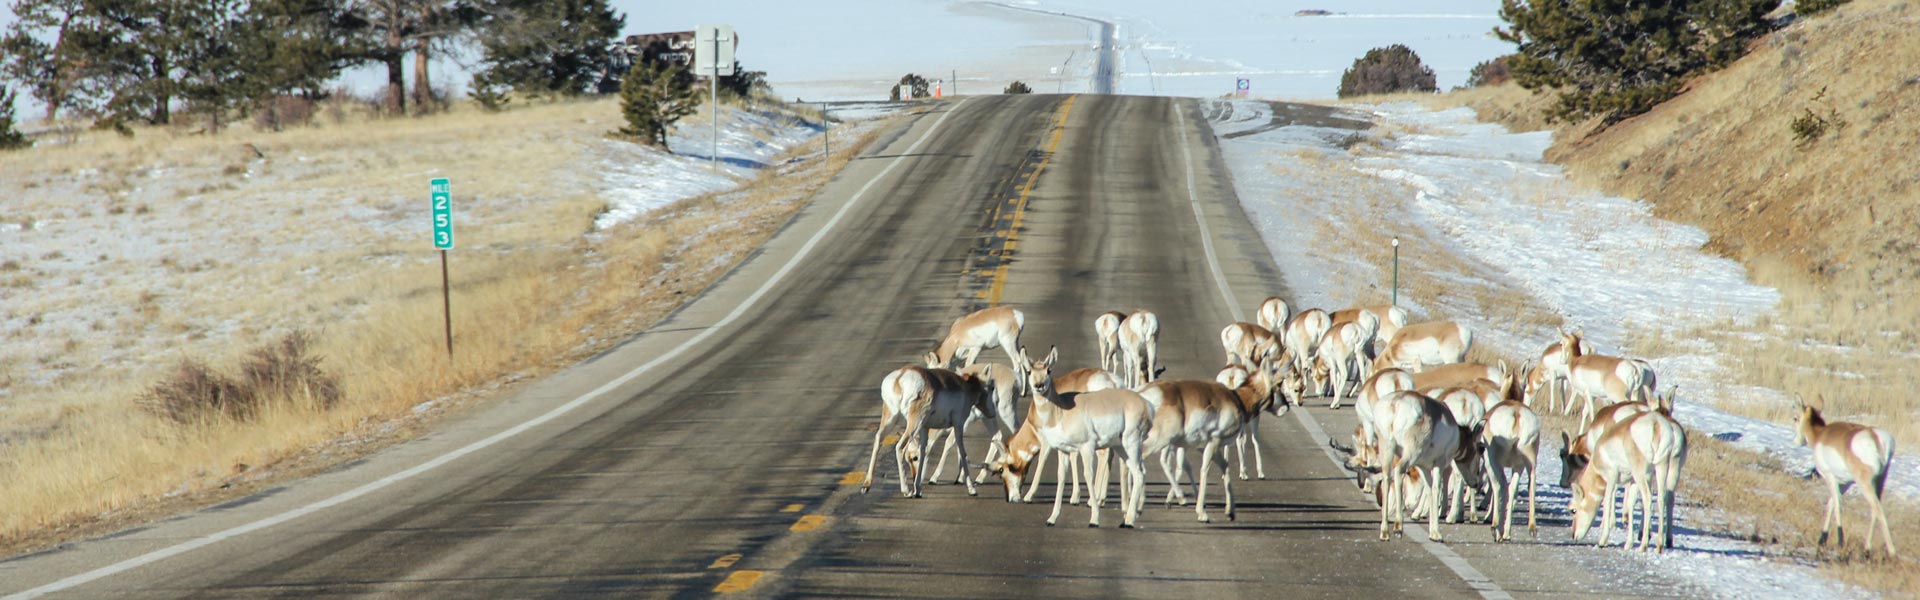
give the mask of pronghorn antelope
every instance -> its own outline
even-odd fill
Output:
[[[1260,450],[1259,428],[1263,413],[1270,412],[1277,416],[1284,416],[1292,406],[1290,398],[1298,397],[1298,389],[1292,396],[1285,393],[1279,388],[1289,385],[1299,388],[1303,383],[1297,378],[1287,378],[1282,364],[1277,358],[1268,362],[1265,383],[1254,380],[1254,372],[1238,366],[1228,366],[1216,375],[1216,381],[1242,395],[1244,405],[1246,400],[1245,395],[1251,390],[1263,390],[1264,397],[1252,404],[1253,408],[1248,413],[1248,418],[1235,442],[1237,458],[1233,461],[1238,465],[1240,479],[1247,480],[1246,465],[1248,461],[1247,446],[1251,443],[1257,478],[1265,480],[1264,460]]]
[[[1639,399],[1651,402],[1654,382],[1650,366],[1641,360],[1581,353],[1582,341],[1578,332],[1562,334],[1562,345],[1568,361],[1568,387],[1573,401],[1582,403],[1582,427],[1591,422],[1597,408],[1596,397],[1605,397],[1610,405]]]
[[[1486,405],[1479,393],[1470,388],[1456,387],[1443,389],[1428,395],[1447,407],[1461,431],[1463,444],[1478,442],[1485,427]],[[1475,460],[1465,461],[1451,470],[1447,482],[1448,489],[1447,500],[1451,506],[1444,520],[1449,523],[1460,523],[1462,509],[1466,510],[1468,521],[1478,521],[1472,508],[1477,503],[1478,487],[1476,480],[1480,479],[1483,462],[1475,455]]]
[[[1394,521],[1394,531],[1398,531],[1406,516],[1406,492],[1403,485],[1409,471],[1418,470],[1431,487],[1429,498],[1436,500],[1440,497],[1440,475],[1453,468],[1469,445],[1464,443],[1461,430],[1445,406],[1416,392],[1398,391],[1383,398],[1375,408],[1376,417],[1389,426],[1378,432],[1376,464],[1385,474],[1386,501],[1382,504],[1381,540],[1389,540],[1389,519]],[[1429,512],[1429,540],[1444,541],[1439,528],[1439,510],[1435,505]]]
[[[1564,403],[1564,407],[1559,409],[1562,415],[1571,411],[1571,403],[1567,396],[1568,363],[1569,357],[1563,350],[1563,341],[1556,341],[1545,348],[1542,352],[1532,375],[1526,383],[1529,405],[1533,401],[1531,396],[1541,390],[1547,391],[1548,409],[1553,410]],[[1593,348],[1584,340],[1580,340],[1578,354],[1585,355],[1594,354]]]
[[[1220,340],[1226,355],[1227,364],[1252,368],[1256,365],[1278,356],[1280,348],[1280,340],[1268,329],[1252,323],[1236,322],[1228,325],[1220,331]]]
[[[1414,389],[1424,390],[1453,387],[1471,387],[1481,380],[1496,384],[1497,391],[1494,396],[1486,396],[1482,399],[1490,404],[1508,396],[1511,371],[1503,359],[1493,365],[1468,362],[1459,362],[1435,366],[1413,374]]]
[[[1049,455],[1059,455],[1057,480],[1063,484],[1071,481],[1072,491],[1068,502],[1078,506],[1083,478],[1078,465],[1067,450],[1043,450],[1031,423],[1034,407],[1029,403],[1027,418],[1009,444],[1009,453],[1017,448],[1026,450],[1005,463],[1007,470],[1024,479],[1029,472],[1034,474],[1024,495],[1017,498],[1010,494],[1009,501],[1030,502],[1037,489]],[[1062,394],[1075,394],[1124,387],[1118,377],[1102,369],[1080,368],[1054,378],[1053,383],[1056,392]],[[1090,501],[1094,491],[1089,483]],[[1011,487],[1009,491],[1017,491],[1017,485]]]
[[[1874,524],[1878,522],[1889,555],[1897,555],[1881,501],[1887,477],[1887,470],[1895,450],[1895,439],[1884,430],[1848,422],[1827,423],[1815,407],[1800,402],[1800,413],[1796,431],[1796,444],[1812,448],[1815,469],[1829,486],[1830,494],[1818,543],[1825,546],[1829,536],[1829,528],[1838,532],[1837,546],[1845,545],[1845,530],[1841,523],[1841,495],[1855,483],[1859,483],[1872,511],[1863,548],[1870,552],[1873,548]]]
[[[965,427],[974,410],[989,414],[995,410],[985,386],[976,378],[947,370],[908,365],[895,370],[884,377],[881,386],[882,404],[880,425],[876,430],[868,468],[860,491],[867,492],[873,483],[873,473],[882,439],[896,418],[904,418],[906,427],[894,445],[902,495],[921,498],[921,484],[926,473],[920,464],[909,465],[907,450],[908,443],[918,444],[914,457],[926,457],[932,429],[955,427],[963,480],[970,495],[978,494],[974,482],[964,477],[968,456],[964,439]]]
[[[1094,325],[1099,349],[1101,369],[1118,374],[1122,355],[1120,343],[1120,330],[1122,323],[1129,315],[1118,311],[1108,311],[1095,318]]]
[[[1492,484],[1489,521],[1496,541],[1510,541],[1518,478],[1523,472],[1528,480],[1528,525],[1530,534],[1537,539],[1536,499],[1538,452],[1541,429],[1538,415],[1521,401],[1509,399],[1494,406],[1487,414],[1483,439],[1486,445],[1486,468]],[[1510,479],[1508,470],[1514,471]]]
[[[1651,545],[1660,550],[1672,547],[1674,498],[1687,450],[1685,430],[1667,413],[1672,401],[1670,395],[1659,409],[1641,413],[1615,425],[1589,434],[1600,436],[1592,445],[1590,461],[1574,484],[1570,506],[1575,513],[1573,537],[1581,540],[1590,527],[1596,511],[1603,509],[1603,526],[1596,547],[1606,547],[1614,522],[1612,489],[1632,479],[1634,502],[1640,505],[1643,518],[1639,547],[1644,550]],[[1633,504],[1621,507],[1626,514],[1626,547],[1633,544]],[[1659,515],[1663,540],[1658,544],[1653,543],[1653,528],[1656,511]]]
[[[1381,326],[1381,316],[1371,308],[1359,307],[1340,310],[1330,313],[1330,327],[1337,327],[1344,323],[1353,323],[1360,327],[1356,348],[1358,353],[1369,361],[1373,354],[1373,345]]]
[[[1376,370],[1387,368],[1399,368],[1414,372],[1419,372],[1430,366],[1464,362],[1472,344],[1472,332],[1458,323],[1441,321],[1416,324],[1401,328],[1385,345],[1375,359],[1372,368]]]
[[[1016,370],[1024,366],[1019,363],[1017,352],[1019,338],[1024,325],[1024,313],[1011,307],[999,306],[980,310],[960,318],[951,325],[948,334],[932,354],[943,368],[952,368],[956,362],[966,366],[973,365],[982,349],[1000,347],[1014,363]]]
[[[1233,475],[1227,472],[1227,449],[1220,444],[1240,435],[1240,431],[1265,402],[1271,402],[1275,374],[1269,365],[1261,365],[1252,376],[1242,380],[1241,388],[1228,388],[1217,381],[1201,381],[1197,379],[1165,379],[1140,388],[1140,395],[1154,410],[1154,433],[1146,441],[1147,452],[1179,452],[1179,458],[1167,463],[1167,454],[1162,454],[1160,465],[1167,476],[1167,504],[1173,504],[1173,498],[1180,495],[1185,505],[1185,494],[1181,494],[1181,476],[1187,469],[1185,450],[1200,450],[1200,477],[1195,480],[1194,512],[1203,524],[1213,520],[1206,512],[1206,480],[1211,467],[1219,467],[1219,486],[1227,498],[1226,518],[1233,522]],[[1180,463],[1177,472],[1173,463]]]
[[[1401,329],[1408,325],[1408,314],[1405,309],[1389,305],[1376,305],[1362,308],[1366,311],[1373,313],[1378,319],[1378,325],[1375,332],[1374,340],[1378,343],[1383,343],[1391,339]]]
[[[1331,318],[1325,311],[1317,308],[1310,308],[1295,315],[1287,324],[1283,334],[1284,346],[1292,355],[1292,368],[1303,376],[1310,375],[1317,356],[1318,347],[1325,334],[1331,327]],[[1312,388],[1318,393],[1325,388],[1314,380]]]
[[[1065,450],[1077,455],[1086,473],[1094,473],[1095,452],[1100,449],[1116,450],[1126,469],[1121,481],[1123,528],[1133,527],[1139,510],[1144,501],[1144,478],[1143,447],[1152,426],[1152,415],[1146,401],[1139,394],[1127,389],[1109,389],[1064,396],[1053,387],[1051,370],[1059,355],[1056,347],[1044,358],[1025,362],[1032,411],[1030,421],[1045,448]],[[1005,471],[1005,459],[993,467],[1001,475],[1010,499],[1019,485],[1019,475]],[[1052,526],[1059,516],[1065,486],[1057,485],[1055,503],[1047,523]],[[1090,504],[1091,512],[1089,526],[1099,525],[1099,508]]]
[[[1571,489],[1575,480],[1580,476],[1588,463],[1594,444],[1604,430],[1641,413],[1650,412],[1652,408],[1644,403],[1632,402],[1611,405],[1596,411],[1595,420],[1575,435],[1569,436],[1566,432],[1562,432],[1563,443],[1560,452],[1560,458],[1562,462],[1562,473],[1559,487]]]
[[[1144,310],[1137,310],[1122,321],[1118,336],[1124,363],[1118,373],[1129,387],[1137,387],[1153,380],[1157,374],[1159,321],[1154,313]]]
[[[1374,373],[1363,383],[1356,393],[1354,406],[1361,433],[1363,439],[1356,440],[1356,444],[1363,443],[1369,445],[1376,444],[1377,432],[1381,427],[1375,416],[1379,414],[1375,409],[1381,400],[1396,391],[1409,391],[1416,388],[1412,375],[1401,369],[1386,369]]]
[[[1278,335],[1283,334],[1281,330],[1288,323],[1292,316],[1291,306],[1283,299],[1276,296],[1265,299],[1259,306],[1256,317],[1256,324]]]
[[[982,363],[958,369],[958,373],[976,378],[988,390],[993,408],[990,415],[978,410],[973,411],[968,420],[969,427],[978,421],[992,419],[998,425],[993,432],[986,460],[991,461],[996,457],[1019,426],[1016,409],[1020,383],[1016,372],[1011,367],[988,363]],[[939,459],[929,477],[929,481],[938,483],[949,456],[954,450],[957,442],[953,429],[944,429],[935,433],[935,438],[929,445],[939,444],[941,436],[946,436],[946,444]],[[983,483],[989,473],[983,464],[974,481]],[[932,368],[936,359],[930,352],[925,358]],[[961,477],[965,475],[963,466]]]
[[[1332,398],[1330,408],[1337,409],[1346,395],[1350,380],[1364,378],[1366,374],[1363,370],[1364,348],[1370,333],[1365,325],[1358,322],[1335,322],[1323,337],[1315,354],[1317,359],[1313,365],[1313,380],[1328,382],[1331,387],[1330,394]]]

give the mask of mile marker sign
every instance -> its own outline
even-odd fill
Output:
[[[434,243],[437,249],[445,250],[453,247],[453,232],[451,212],[451,204],[450,181],[444,177],[431,180],[431,193]]]

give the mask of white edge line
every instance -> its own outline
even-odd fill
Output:
[[[1203,248],[1211,271],[1222,297],[1236,322],[1244,320],[1244,313],[1230,290],[1212,242],[1210,229],[1207,225],[1197,197],[1190,145],[1187,139],[1184,114],[1176,101],[1172,106],[1179,126],[1176,134],[1180,143],[1185,165],[1189,199],[1200,230]],[[1487,600],[1512,600],[1512,596],[1475,568],[1465,559],[1444,544],[1427,540],[1423,528],[1413,523],[1411,535],[1424,549],[1440,561]],[[1344,464],[1324,442],[1328,437],[1315,418],[1307,410],[1292,410],[1307,430],[1313,441],[1338,468]]]
[[[68,589],[195,550],[215,543],[288,522],[324,509],[348,502],[365,495],[430,471],[465,456],[484,449],[560,417],[639,377],[707,339],[743,315],[796,267],[865,195],[869,190],[927,142],[943,123],[970,99],[964,99],[955,104],[930,126],[921,138],[854,194],[792,257],[786,264],[726,316],[662,355],[597,388],[539,416],[410,468],[327,498],[262,519],[227,529],[7,596],[0,600],[28,599]]]

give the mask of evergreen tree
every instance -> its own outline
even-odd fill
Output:
[[[11,29],[4,45],[8,53],[9,75],[21,76],[53,110],[71,107],[97,118],[102,124],[121,129],[130,120],[161,124],[170,122],[175,99],[205,99],[222,87],[232,70],[223,58],[230,55],[227,30],[244,7],[243,0],[99,0],[75,2],[68,0],[22,0],[14,6],[21,18]]]
[[[1010,83],[1003,91],[1004,94],[1028,94],[1032,93],[1031,87],[1020,81],[1017,80]]]
[[[895,101],[906,99],[926,98],[930,96],[930,83],[926,78],[909,72],[901,78],[896,86],[890,89],[890,100]]]
[[[16,92],[8,85],[0,84],[0,151],[23,149],[31,146],[31,142],[15,128],[15,108]]]
[[[1431,68],[1424,65],[1416,53],[1406,46],[1395,44],[1390,46],[1373,48],[1356,60],[1343,74],[1337,93],[1342,98],[1363,95],[1392,93],[1412,91],[1427,92],[1437,91],[1436,77]]]
[[[78,17],[82,9],[80,0],[17,0],[12,7],[16,20],[0,38],[0,77],[22,84],[46,109],[46,118],[50,121],[70,105],[75,71],[63,46],[59,45],[69,24]],[[51,44],[43,40],[55,40]]]
[[[608,49],[624,26],[625,16],[611,8],[606,0],[481,0],[475,4],[478,15],[475,29],[483,57],[476,83],[483,77],[491,86],[504,86],[520,94],[570,96],[596,92],[613,71],[614,60]]]
[[[1548,117],[1558,119],[1601,117],[1610,122],[1643,112],[1676,94],[1687,78],[1698,72],[1726,64],[1744,53],[1746,42],[1769,29],[1765,15],[1778,6],[1780,0],[1504,0],[1500,15],[1512,28],[1495,30],[1501,38],[1519,45],[1519,51],[1507,62],[1515,80],[1528,89],[1554,89],[1560,98]]]
[[[702,101],[702,95],[694,86],[694,76],[684,67],[660,61],[638,63],[626,73],[620,89],[621,109],[627,125],[619,130],[619,134],[635,138],[640,142],[663,148],[667,147],[667,130],[679,119],[693,113]]]

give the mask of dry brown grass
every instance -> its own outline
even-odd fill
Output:
[[[1710,250],[1743,262],[1754,281],[1781,291],[1777,313],[1754,324],[1702,323],[1662,336],[1629,336],[1630,353],[1656,356],[1673,352],[1674,339],[1703,338],[1725,351],[1726,382],[1827,399],[1830,416],[1885,427],[1908,449],[1920,442],[1920,406],[1910,391],[1920,386],[1919,305],[1908,300],[1920,291],[1920,248],[1911,237],[1920,210],[1920,179],[1914,157],[1920,155],[1920,38],[1920,8],[1906,0],[1857,0],[1826,16],[1803,21],[1768,37],[1736,64],[1693,81],[1686,93],[1648,113],[1598,132],[1592,123],[1562,125],[1549,159],[1568,165],[1577,181],[1612,193],[1649,200],[1661,218],[1700,226],[1711,235]],[[1788,472],[1778,461],[1695,435],[1682,495],[1725,522],[1707,528],[1736,532],[1777,552],[1820,561],[1822,573],[1870,589],[1910,597],[1920,594],[1920,570],[1909,560],[1864,555],[1855,536],[1847,549],[1821,551],[1814,545],[1827,492],[1822,483]],[[1483,118],[1526,129],[1538,126],[1524,116],[1539,99],[1511,86],[1448,94],[1442,102],[1476,107]],[[1795,417],[1784,402],[1702,396],[1726,411],[1785,424]],[[1914,501],[1892,499],[1887,506],[1897,543],[1912,546],[1920,536]],[[1797,143],[1790,122],[1810,110],[1845,123],[1808,144]],[[1854,536],[1864,535],[1865,506],[1856,491],[1844,500]]]
[[[685,200],[604,232],[586,235],[599,201],[581,194],[557,199],[531,194],[542,217],[479,244],[471,235],[452,264],[456,355],[449,361],[442,344],[437,264],[413,261],[394,268],[364,268],[313,291],[319,303],[341,302],[351,310],[330,312],[294,306],[295,317],[319,330],[314,351],[327,371],[340,374],[344,394],[332,409],[297,400],[268,402],[248,420],[216,419],[184,428],[129,408],[151,377],[79,378],[38,390],[7,417],[30,421],[9,438],[0,478],[0,551],[17,552],[111,529],[170,510],[214,500],[332,464],[402,438],[421,423],[418,413],[550,371],[632,336],[703,290],[780,227],[825,182],[815,158],[781,176],[768,171],[739,190]],[[460,111],[436,117],[381,122],[375,126],[458,140],[470,128],[507,128],[533,138],[566,139],[554,124],[580,119],[578,111],[536,108],[491,117]],[[232,144],[185,137],[175,149],[158,139],[106,140],[105,163],[130,155],[214,150]],[[317,146],[358,143],[322,130],[296,130],[271,139],[285,148],[301,135]],[[568,166],[508,152],[495,160],[524,160],[533,164],[501,165],[503,179],[545,166],[563,173]],[[870,133],[839,148],[827,172],[841,169],[874,135]],[[193,355],[212,364],[233,364],[238,358],[231,349],[204,348]],[[408,173],[372,173],[370,186],[389,176],[409,186],[418,178]],[[512,193],[517,187],[462,186],[470,193]],[[393,144],[405,140],[404,132],[362,132]],[[56,155],[29,158],[57,170],[65,159]],[[365,264],[363,254],[323,258]],[[531,152],[551,151],[551,146],[521,142]],[[597,136],[605,124],[573,129]],[[477,161],[487,148],[469,150]],[[145,320],[167,319],[163,310]],[[243,308],[259,300],[237,299]],[[291,277],[273,269],[266,276]],[[140,294],[156,305],[158,295]]]

